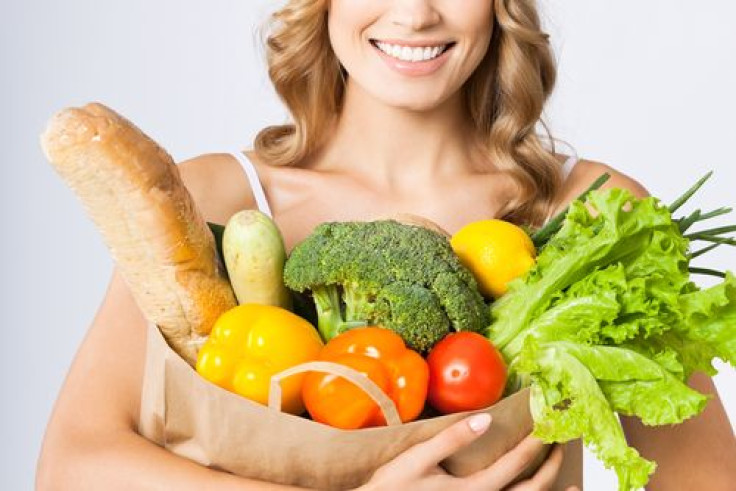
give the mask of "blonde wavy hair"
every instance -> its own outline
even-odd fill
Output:
[[[554,142],[541,118],[544,106],[554,87],[557,71],[547,33],[542,32],[535,0],[493,0],[494,22],[492,38],[486,56],[464,86],[466,108],[484,145],[489,160],[513,179],[518,188],[517,198],[509,204],[503,214],[504,218],[518,223],[538,225],[547,217],[562,183],[561,166],[555,155],[554,145],[548,150],[535,130],[537,123],[541,123],[550,141]],[[330,44],[327,25],[327,0],[291,0],[271,17],[266,42],[266,52],[269,74],[276,91],[292,115],[292,124],[267,127],[256,136],[255,150],[259,158],[268,164],[279,166],[295,165],[312,155],[325,141],[328,129],[339,114],[344,96],[345,74]]]

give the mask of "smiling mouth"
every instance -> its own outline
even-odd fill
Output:
[[[432,60],[438,57],[455,46],[456,42],[451,42],[446,44],[422,46],[409,46],[384,42],[371,38],[370,42],[374,47],[389,56],[398,60],[408,62],[419,62]]]

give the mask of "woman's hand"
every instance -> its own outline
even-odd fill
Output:
[[[535,458],[543,448],[543,444],[531,435],[520,442],[517,446],[488,467],[469,476],[460,478],[450,475],[439,466],[440,462],[473,441],[486,431],[492,419],[487,413],[479,413],[454,424],[427,441],[413,446],[377,470],[369,482],[360,489],[367,491],[382,489],[452,490],[499,490],[508,486]],[[508,489],[519,490],[542,490],[551,488],[557,477],[561,467],[563,458],[562,447],[557,444],[544,463],[530,479],[518,482]]]

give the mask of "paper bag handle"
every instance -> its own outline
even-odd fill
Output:
[[[379,407],[388,425],[393,426],[400,425],[401,421],[395,404],[375,383],[362,373],[350,367],[337,363],[322,361],[313,361],[294,366],[272,376],[270,381],[269,400],[269,407],[281,412],[282,395],[281,380],[296,374],[314,371],[339,376],[349,381],[368,395]]]

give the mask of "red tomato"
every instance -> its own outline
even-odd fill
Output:
[[[448,335],[435,345],[427,357],[430,376],[428,392],[428,403],[443,414],[481,409],[496,403],[501,397],[505,386],[507,373],[505,364],[501,355],[488,339],[479,334],[471,332],[456,332]]]

